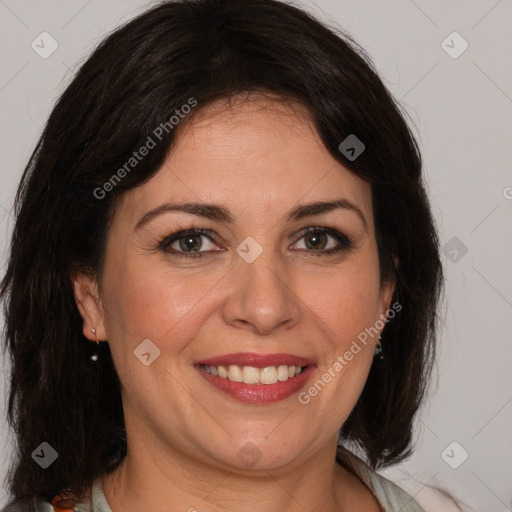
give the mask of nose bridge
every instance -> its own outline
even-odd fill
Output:
[[[296,295],[293,291],[293,285],[290,281],[291,277],[280,258],[277,251],[269,246],[265,248],[253,239],[247,239],[236,248],[240,258],[234,263],[233,270],[231,291],[225,305],[224,312],[226,322],[234,325],[248,327],[262,334],[268,334],[278,327],[285,324],[290,327],[298,321],[300,313]],[[271,237],[266,237],[267,244]]]
[[[239,279],[244,280],[247,287],[253,290],[247,289],[248,292],[251,291],[255,294],[262,294],[269,301],[273,299],[277,300],[279,295],[286,294],[286,291],[290,285],[286,281],[288,275],[279,257],[278,251],[268,246],[253,261],[249,262],[240,257],[244,261],[238,261],[236,265]],[[255,250],[249,245],[250,251]],[[269,292],[273,293],[269,297]],[[246,249],[248,244],[243,247]]]

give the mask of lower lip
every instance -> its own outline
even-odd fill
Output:
[[[196,368],[199,372],[208,382],[221,391],[242,402],[257,404],[265,404],[277,402],[285,399],[297,393],[303,387],[305,382],[314,370],[313,366],[306,367],[300,374],[285,381],[280,381],[274,384],[248,384],[241,382],[233,382],[226,378],[211,375],[203,370],[198,365]]]

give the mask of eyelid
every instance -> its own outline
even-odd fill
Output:
[[[297,244],[305,235],[312,233],[324,233],[333,238],[338,242],[337,246],[333,248],[321,250],[305,249],[298,249],[308,256],[317,256],[337,254],[351,249],[355,247],[355,241],[352,237],[345,234],[333,227],[321,226],[309,226],[292,235],[296,241],[293,245]],[[188,235],[201,236],[206,236],[213,244],[220,245],[216,240],[218,238],[216,234],[213,230],[206,228],[195,228],[181,229],[177,228],[175,232],[161,240],[159,244],[160,249],[170,255],[181,257],[192,258],[203,257],[204,254],[208,254],[214,252],[222,252],[218,250],[196,251],[189,252],[173,249],[169,250],[170,245]]]
[[[317,251],[305,249],[305,251],[314,255],[326,254],[330,254],[347,250],[355,246],[355,240],[337,229],[332,227],[320,226],[311,226],[303,229],[294,235],[297,240],[294,245],[300,241],[307,234],[323,233],[335,239],[338,243],[338,247]]]
[[[189,235],[196,236],[204,236],[210,239],[211,242],[219,245],[216,240],[216,234],[212,230],[203,228],[191,228],[187,229],[179,229],[170,235],[169,235],[164,238],[159,243],[159,247],[164,249],[168,248],[171,244]],[[209,252],[207,251],[200,251],[203,252]],[[176,251],[179,252],[184,252],[182,251]]]

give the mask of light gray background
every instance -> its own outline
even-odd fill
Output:
[[[440,349],[440,361],[434,388],[418,422],[416,454],[406,462],[382,473],[409,491],[429,511],[455,510],[440,501],[428,486],[444,486],[476,511],[497,512],[512,510],[512,375],[511,368],[512,292],[512,239],[511,220],[512,204],[512,42],[511,38],[512,4],[511,0],[467,1],[398,0],[390,1],[304,0],[300,3],[322,18],[347,30],[368,50],[389,89],[405,106],[421,142],[429,191],[442,242],[452,251],[443,256],[447,277],[447,286]],[[0,110],[2,118],[0,189],[0,231],[1,271],[5,264],[9,234],[12,227],[12,205],[17,183],[55,100],[69,82],[76,67],[106,33],[152,4],[138,0],[122,1],[41,1],[0,0],[0,20],[3,62],[0,73]],[[0,401],[0,477],[5,475],[13,442],[5,424],[5,400]],[[60,46],[49,58],[43,59],[31,49],[31,43],[42,31],[48,31]],[[455,60],[447,54],[440,43],[455,30],[470,44],[467,50]],[[460,444],[447,451],[452,466],[467,451],[470,457],[457,469],[452,469],[440,455],[454,441]],[[467,253],[453,252],[453,236],[467,247]],[[4,364],[0,387],[5,397],[8,366]],[[462,48],[460,39],[446,40],[452,52]],[[0,488],[0,505],[7,500],[5,488]]]

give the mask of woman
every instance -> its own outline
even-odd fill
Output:
[[[116,30],[94,51],[57,103],[23,176],[16,200],[16,220],[9,262],[0,293],[5,300],[6,339],[13,365],[8,415],[17,435],[18,450],[10,481],[13,503],[4,510],[91,510],[95,512],[155,510],[422,511],[413,498],[374,471],[400,461],[411,453],[413,420],[425,393],[434,355],[438,302],[443,283],[437,234],[422,180],[420,154],[402,115],[362,50],[345,35],[333,32],[301,10],[275,0],[197,0],[161,4]]]

